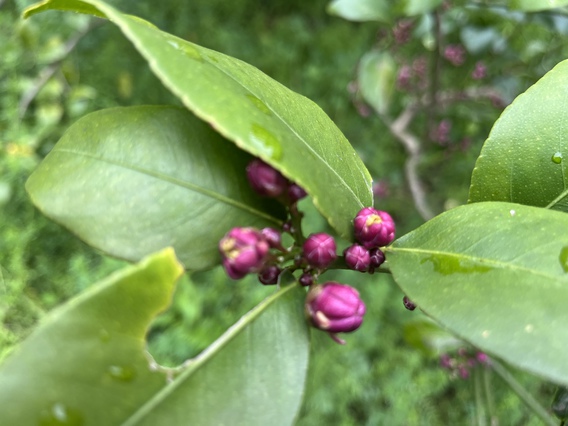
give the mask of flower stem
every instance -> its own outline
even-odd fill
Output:
[[[528,407],[543,421],[543,423],[549,426],[557,426],[557,422],[539,402],[522,386],[506,368],[494,359],[491,359],[491,366],[494,372],[500,376]]]

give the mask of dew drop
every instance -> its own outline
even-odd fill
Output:
[[[114,379],[125,382],[130,382],[135,378],[136,374],[134,368],[126,366],[112,365],[107,368],[108,374]]]
[[[562,267],[565,272],[568,272],[568,246],[566,246],[562,248],[559,256],[559,260]]]
[[[271,115],[271,111],[269,108],[262,100],[255,96],[251,94],[246,94],[247,99],[249,99],[253,105],[259,109],[259,110],[268,115]]]
[[[271,157],[273,159],[279,159],[282,154],[281,149],[281,145],[277,138],[273,134],[263,127],[257,124],[253,124],[251,130],[249,137],[251,142],[253,146],[264,154]]]
[[[68,407],[61,403],[56,403],[44,410],[40,413],[39,426],[80,426],[84,424],[83,418],[79,411]]]
[[[561,152],[557,152],[553,154],[551,158],[552,162],[556,164],[561,164],[562,160],[563,160],[563,156]]]

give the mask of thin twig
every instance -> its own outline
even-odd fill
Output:
[[[388,127],[391,133],[401,142],[408,154],[405,164],[405,176],[407,180],[415,206],[422,218],[426,221],[436,216],[429,206],[426,197],[426,192],[417,170],[420,163],[421,151],[421,147],[420,140],[414,135],[407,130],[407,128],[414,116],[416,111],[416,105],[411,105],[404,110],[394,122],[390,122],[387,117],[381,116],[382,120]]]
[[[91,21],[84,29],[79,31],[65,43],[62,54],[58,58],[42,69],[38,77],[30,89],[24,92],[19,103],[19,117],[23,118],[27,111],[31,103],[45,85],[55,74],[60,68],[63,62],[75,48],[83,37],[92,30],[101,25],[104,21],[99,19]]]
[[[494,372],[502,378],[507,384],[534,413],[536,415],[543,421],[543,423],[549,426],[557,426],[557,422],[541,404],[523,387],[505,367],[492,358],[491,362],[491,366]]]

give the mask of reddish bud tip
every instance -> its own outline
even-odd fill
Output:
[[[251,228],[233,228],[219,241],[219,249],[223,259],[222,263],[228,275],[234,279],[240,279],[249,273],[256,272],[261,268],[268,254],[269,248],[269,244],[258,230]]]
[[[407,296],[404,296],[403,299],[403,303],[405,308],[408,310],[412,311],[416,309],[417,305],[412,302]]]
[[[277,284],[279,276],[281,272],[280,268],[274,265],[268,265],[263,268],[259,273],[258,278],[261,283],[265,285],[270,285]]]

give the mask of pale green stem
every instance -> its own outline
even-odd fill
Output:
[[[482,369],[478,366],[473,369],[474,387],[476,414],[476,422],[478,426],[486,426],[486,411],[483,400],[482,395],[482,379],[481,377],[482,373]]]
[[[485,366],[481,366],[480,368],[482,372],[483,385],[484,393],[488,411],[488,414],[490,418],[490,426],[498,426],[498,419],[497,419],[491,386],[491,378],[492,370]]]
[[[539,402],[523,387],[505,367],[498,362],[492,359],[491,364],[493,371],[500,376],[528,407],[542,420],[545,425],[552,426],[558,426],[557,422]]]

